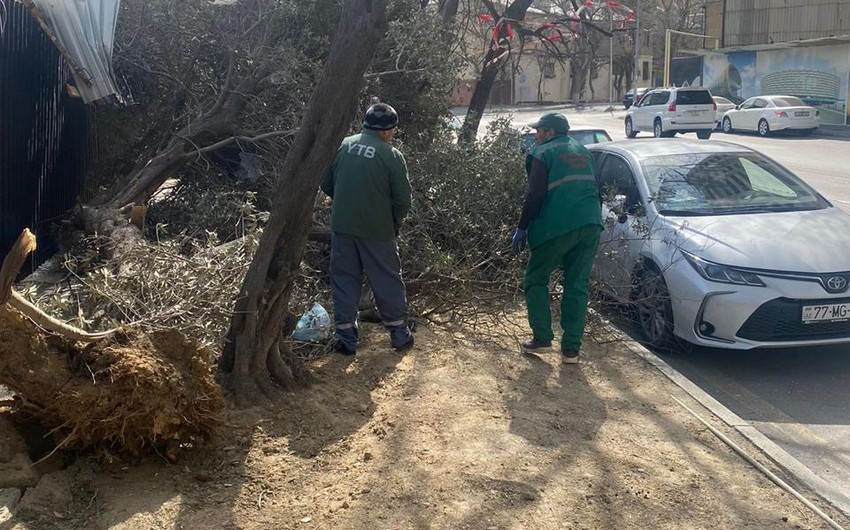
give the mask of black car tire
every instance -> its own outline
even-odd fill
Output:
[[[704,130],[700,130],[696,132],[698,139],[705,140],[711,139],[710,138],[712,134],[712,130],[708,129]]]
[[[770,135],[770,128],[768,123],[765,119],[761,119],[758,123],[758,134],[763,137],[766,137]]]
[[[729,117],[724,117],[722,121],[722,129],[724,133],[731,133],[734,131],[731,120]]]
[[[637,131],[633,127],[632,119],[628,116],[625,120],[625,133],[628,138],[632,139],[636,137]]]
[[[634,275],[632,294],[631,298],[633,310],[633,321],[645,343],[656,350],[668,350],[677,345],[679,340],[673,335],[673,313],[671,299],[668,288],[662,274],[652,265],[647,264],[640,268]]]
[[[656,119],[653,125],[653,133],[654,137],[658,138],[666,136],[663,130],[663,129],[661,120],[657,119]]]

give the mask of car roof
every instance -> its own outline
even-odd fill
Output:
[[[643,159],[657,156],[696,153],[752,152],[756,152],[747,147],[729,142],[681,139],[650,138],[652,139],[628,140],[622,140],[587,146],[592,150],[603,150],[617,152],[624,155],[629,154],[639,159]]]
[[[692,91],[708,91],[708,89],[704,87],[699,86],[695,86],[681,87],[672,86],[670,87],[659,87],[652,90],[659,90]]]

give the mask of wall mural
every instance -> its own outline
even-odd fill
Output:
[[[847,125],[848,119],[848,76],[850,72],[850,46],[840,45],[836,46],[803,47],[754,52],[750,51],[708,54],[703,62],[703,80],[713,94],[726,97],[737,103],[756,95],[788,95],[797,96],[810,105],[818,107],[821,113],[822,123]]]

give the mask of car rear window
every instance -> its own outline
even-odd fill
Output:
[[[687,90],[677,92],[677,104],[684,105],[707,104],[713,104],[713,100],[711,94],[706,90]]]
[[[784,97],[782,98],[773,98],[772,100],[777,107],[805,106],[805,103],[797,97]]]

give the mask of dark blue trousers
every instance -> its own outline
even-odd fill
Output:
[[[357,314],[361,293],[364,271],[372,288],[376,304],[384,326],[390,334],[391,346],[398,349],[410,340],[410,330],[407,324],[407,308],[406,291],[401,272],[401,265],[396,242],[369,240],[333,231],[332,238],[330,271],[334,309],[335,335],[347,348],[356,349],[358,345]]]

